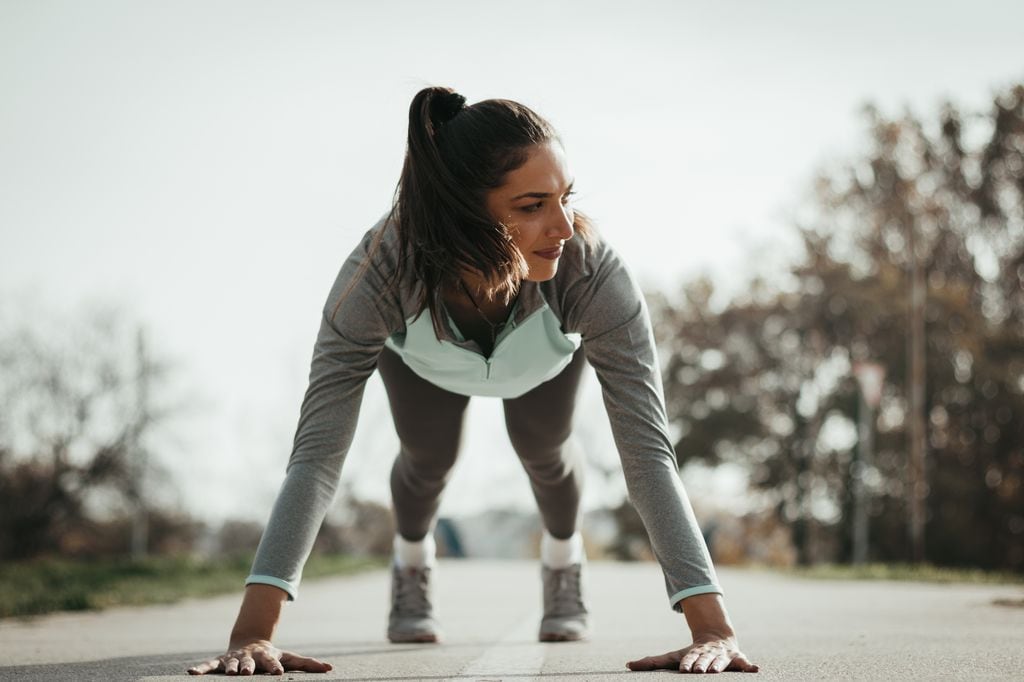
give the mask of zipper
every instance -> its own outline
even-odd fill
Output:
[[[486,357],[481,356],[485,363],[485,380],[490,380],[491,376],[491,369],[492,361],[497,351],[507,340],[516,329],[538,314],[542,314],[549,307],[545,301],[541,307],[531,313],[518,324],[510,322],[512,327],[511,331],[506,331],[504,336],[492,349],[490,355]],[[463,348],[468,352],[474,352]]]
[[[462,351],[479,357],[485,363],[485,380],[490,380],[491,374],[492,361],[498,348],[504,345],[509,336],[519,327],[523,326],[526,322],[549,308],[548,303],[544,300],[539,308],[528,315],[519,323],[509,322],[512,327],[511,331],[505,332],[505,336],[492,348],[490,356],[484,357],[481,353],[465,348],[460,345],[448,339],[442,339],[441,342],[446,343]],[[445,309],[445,314],[448,318],[450,325],[454,328],[455,326],[450,317]],[[514,312],[510,314],[510,321],[514,316]],[[518,300],[515,305],[518,306],[519,302]]]

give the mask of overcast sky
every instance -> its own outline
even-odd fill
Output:
[[[805,196],[815,169],[853,152],[865,141],[861,105],[871,100],[893,115],[908,107],[928,116],[947,99],[971,108],[986,107],[994,91],[1024,80],[1024,3],[1018,2],[597,2],[341,2],[0,0],[0,306],[31,297],[38,314],[61,316],[91,300],[113,303],[146,326],[157,350],[175,359],[199,409],[179,426],[179,443],[162,454],[194,514],[212,519],[237,515],[263,520],[284,474],[321,307],[338,268],[361,234],[388,209],[403,157],[408,101],[424,85],[451,85],[473,101],[495,96],[520,100],[549,118],[563,135],[581,202],[649,289],[675,291],[680,283],[706,271],[727,291],[736,291],[754,267],[770,272],[792,254],[792,212]],[[462,461],[441,511],[460,514],[490,504],[530,507],[529,488],[500,426],[498,401],[477,400],[471,406]],[[365,495],[387,501],[386,475],[397,446],[381,387],[374,376],[344,478]],[[592,459],[608,466],[616,461],[593,378],[582,396],[580,437]],[[693,472],[686,480],[695,503],[726,503],[739,492],[726,480]],[[591,478],[587,505],[616,500],[622,480]]]

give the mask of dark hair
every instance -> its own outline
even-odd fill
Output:
[[[409,110],[407,150],[392,210],[384,229],[397,228],[399,244],[398,265],[392,284],[401,283],[410,275],[423,285],[417,315],[429,308],[437,335],[441,335],[436,293],[446,284],[455,283],[465,269],[476,271],[485,279],[488,297],[512,300],[527,272],[526,262],[505,225],[490,215],[486,206],[486,192],[502,185],[506,174],[524,165],[533,146],[560,139],[552,126],[535,112],[520,103],[503,99],[488,99],[466,107],[465,98],[450,88],[429,86],[415,94]],[[593,234],[588,218],[576,212],[573,230],[586,241]]]

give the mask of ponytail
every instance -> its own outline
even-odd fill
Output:
[[[400,287],[410,279],[422,285],[417,315],[429,309],[438,339],[442,334],[438,292],[456,283],[466,270],[482,276],[488,298],[511,301],[528,273],[526,260],[513,241],[509,228],[490,214],[486,204],[487,193],[503,184],[506,174],[524,165],[533,146],[559,139],[552,126],[532,110],[514,101],[499,99],[486,100],[467,106],[465,97],[448,87],[428,87],[416,93],[410,106],[406,154],[392,209],[382,231],[393,226],[398,232],[397,266],[391,285]],[[591,234],[590,222],[577,211],[573,228],[586,242]],[[380,238],[378,234],[370,254],[379,246]]]

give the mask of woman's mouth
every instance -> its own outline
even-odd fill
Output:
[[[561,255],[562,251],[562,247],[558,246],[551,249],[540,251],[534,251],[535,254],[543,258],[550,260],[554,260],[558,259]]]

